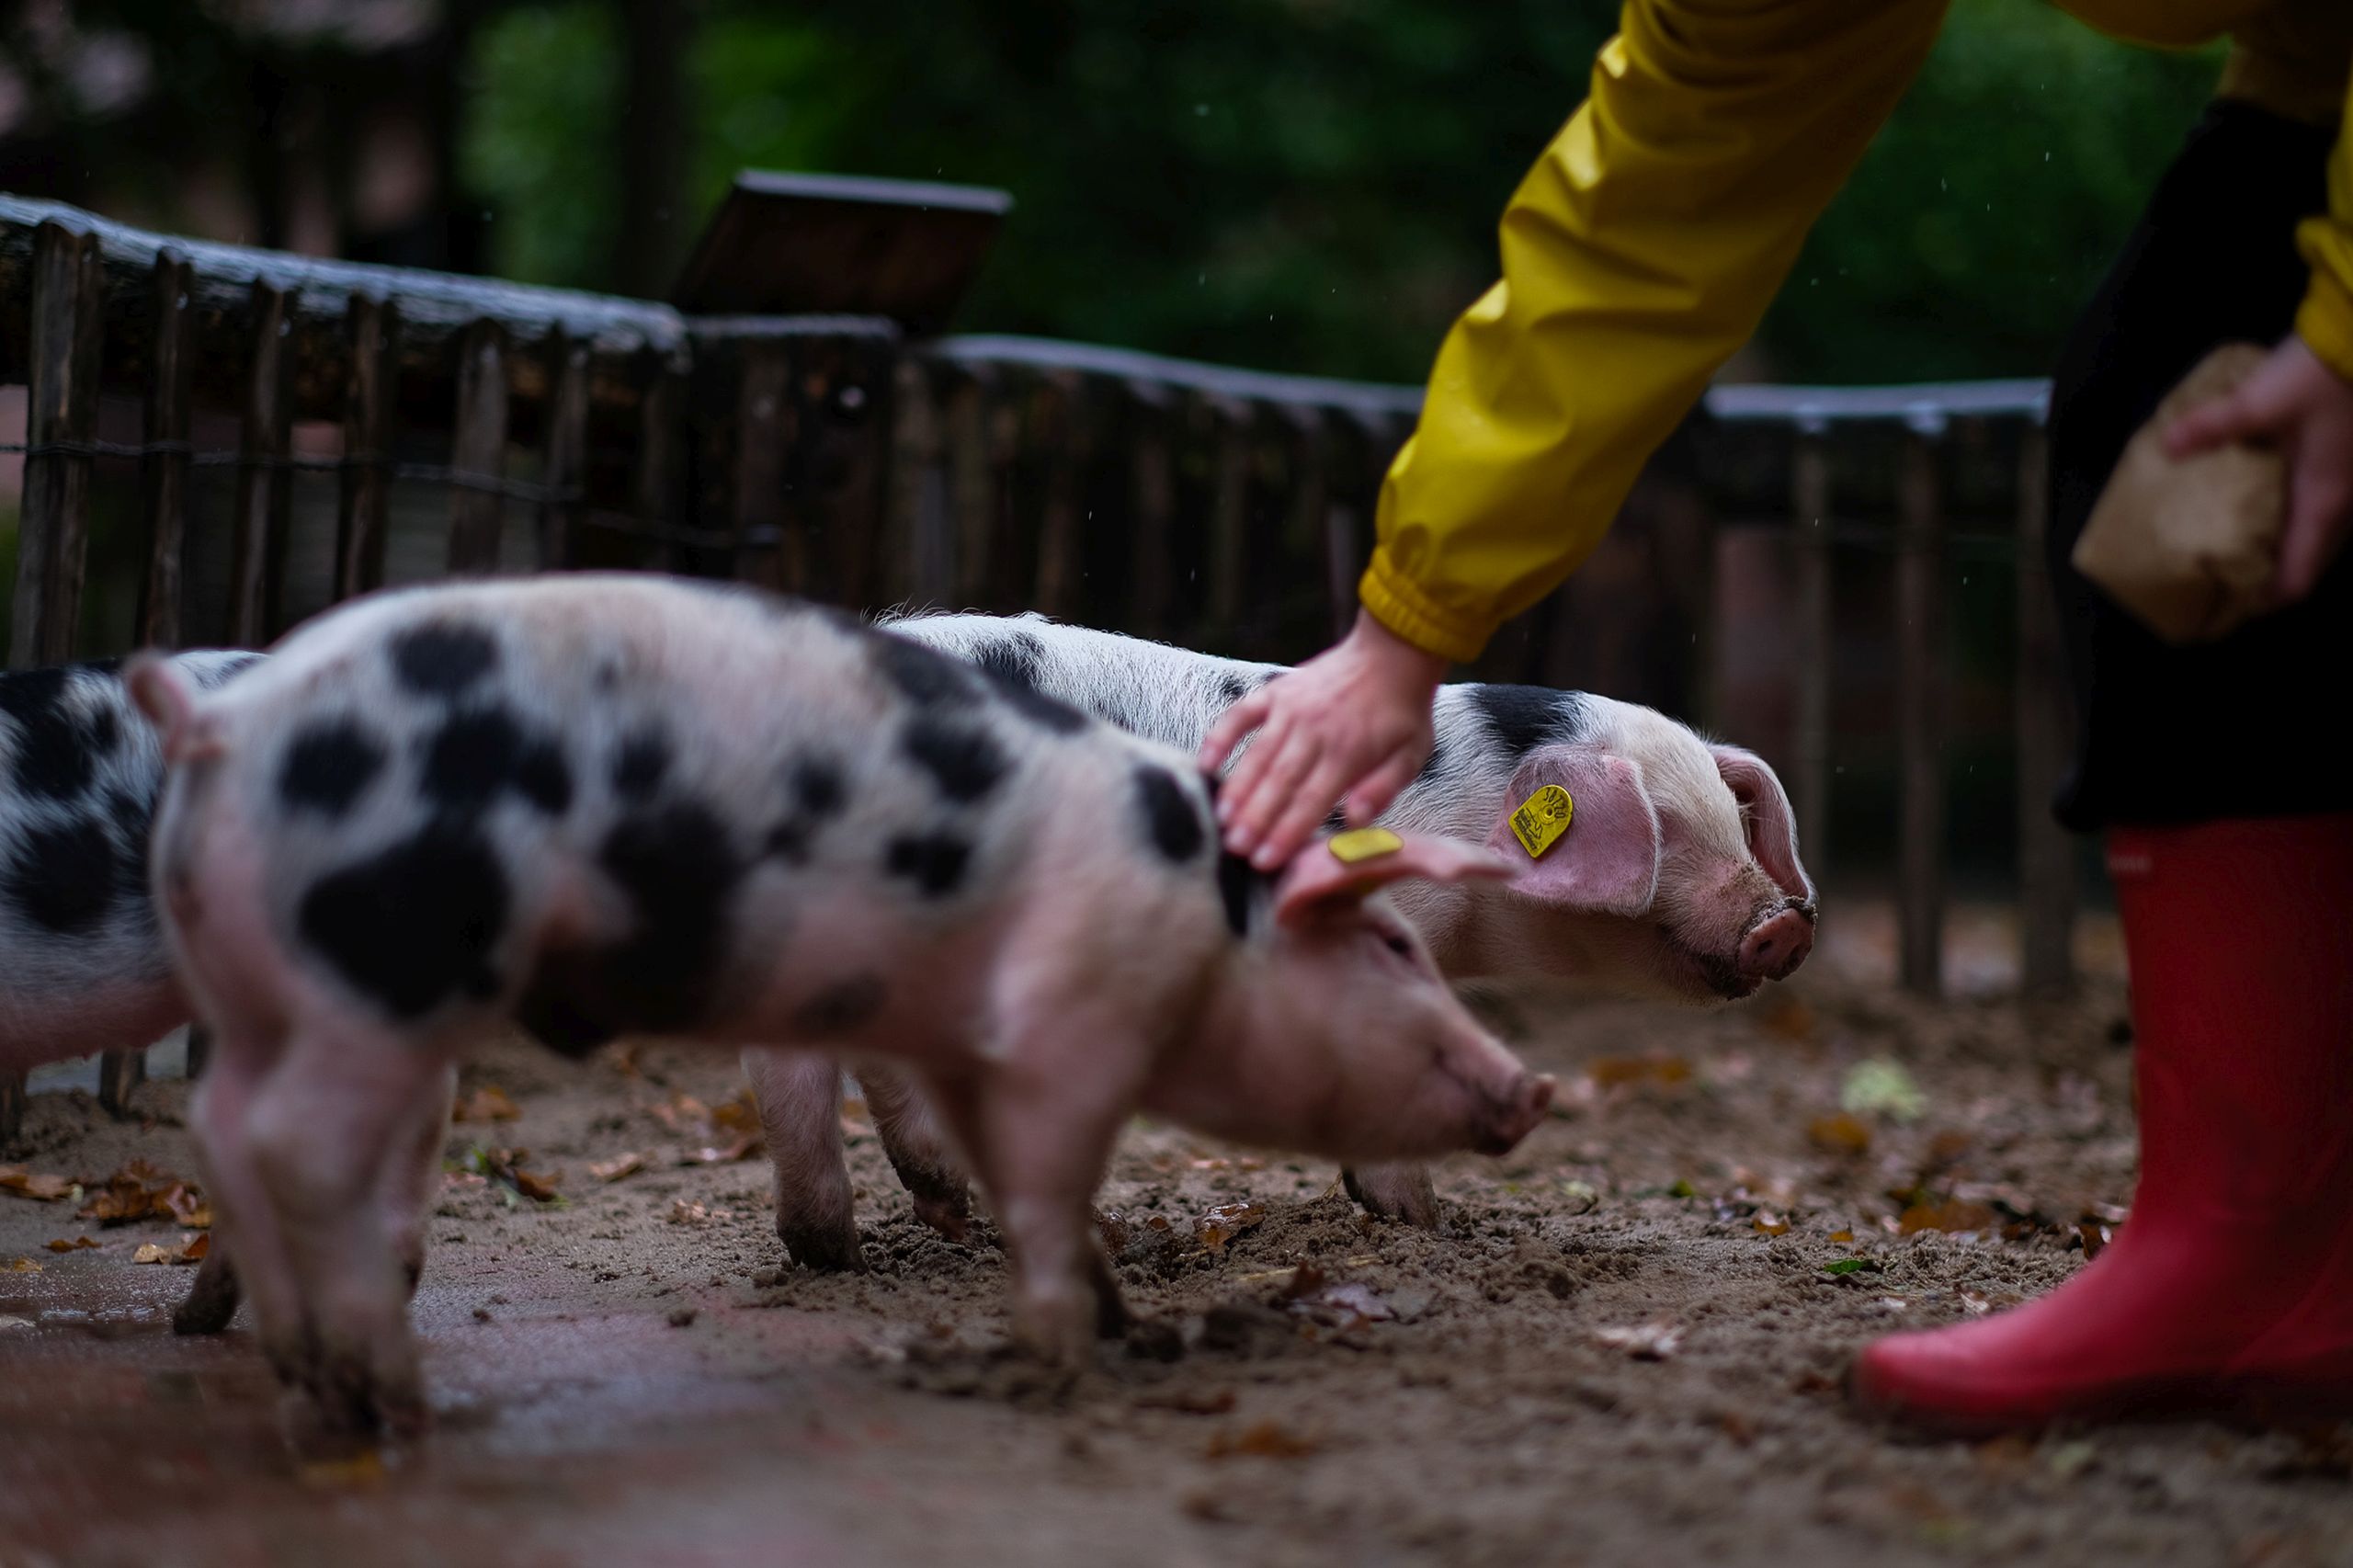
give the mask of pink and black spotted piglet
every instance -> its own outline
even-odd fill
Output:
[[[465,1048],[510,1017],[566,1051],[626,1032],[891,1059],[909,1070],[989,1196],[1013,1253],[1017,1332],[1042,1356],[1074,1358],[1120,1311],[1086,1217],[1115,1131],[1140,1107],[1211,1134],[1355,1160],[1508,1149],[1540,1119],[1552,1094],[1461,1008],[1380,884],[1507,875],[1506,865],[1473,845],[1427,836],[1349,865],[1319,846],[1229,920],[1205,786],[1186,757],[915,643],[791,601],[655,577],[577,575],[388,593],[345,607],[298,631],[262,665],[212,694],[156,662],[129,676],[173,764],[153,848],[157,889],[189,989],[220,1039],[197,1119],[226,1227],[272,1364],[335,1424],[415,1423],[425,1407],[404,1310],[399,1231],[413,1202],[400,1172],[440,1114],[443,1074]]]

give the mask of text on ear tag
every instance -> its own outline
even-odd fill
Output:
[[[1328,840],[1328,846],[1334,857],[1347,865],[1394,853],[1403,848],[1403,841],[1393,831],[1383,827],[1374,826],[1340,833]]]
[[[1574,810],[1571,795],[1559,785],[1545,785],[1515,810],[1510,818],[1512,831],[1531,858],[1540,858],[1568,828]]]

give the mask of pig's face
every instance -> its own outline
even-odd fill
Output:
[[[1514,858],[1519,869],[1506,897],[1524,907],[1523,961],[1542,959],[1544,947],[1573,955],[1575,971],[1688,1000],[1739,999],[1793,972],[1811,950],[1816,917],[1813,886],[1799,860],[1790,804],[1770,768],[1750,752],[1703,743],[1687,728],[1646,709],[1615,703],[1588,738],[1531,750],[1510,780],[1489,846]],[[1569,825],[1540,857],[1530,858],[1512,834],[1507,813],[1548,784],[1566,790],[1574,803]]]
[[[1207,1017],[1202,1049],[1188,1058],[1223,1084],[1188,1085],[1215,1103],[1197,1105],[1187,1119],[1226,1136],[1357,1161],[1420,1158],[1465,1149],[1495,1155],[1508,1151],[1540,1120],[1552,1098],[1552,1080],[1532,1074],[1458,1000],[1415,929],[1374,891],[1383,883],[1412,877],[1445,881],[1508,876],[1509,867],[1466,843],[1416,838],[1374,860],[1344,864],[1318,842],[1254,896],[1251,918]]]

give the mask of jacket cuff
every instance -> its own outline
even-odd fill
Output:
[[[1443,610],[1395,569],[1384,548],[1377,547],[1358,587],[1363,608],[1392,633],[1423,651],[1458,664],[1475,660],[1495,631],[1494,624],[1469,620]]]
[[[2294,332],[2317,357],[2339,376],[2353,382],[2353,293],[2326,266],[2316,264],[2313,267],[2309,290],[2295,319]]]

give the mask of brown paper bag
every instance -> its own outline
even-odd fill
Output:
[[[2074,566],[2167,642],[2181,644],[2215,641],[2271,607],[2271,585],[2284,527],[2285,473],[2278,452],[2234,444],[2175,461],[2163,452],[2162,433],[2180,414],[2234,390],[2267,357],[2267,350],[2249,343],[2218,347],[2183,380],[2130,443],[2072,553]]]

